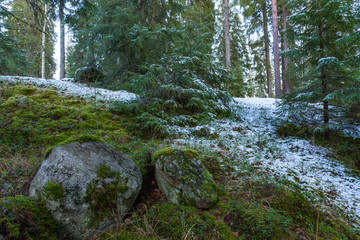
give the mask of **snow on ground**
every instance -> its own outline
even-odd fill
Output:
[[[243,121],[223,120],[216,120],[206,125],[193,128],[176,126],[169,129],[173,133],[181,133],[182,137],[173,141],[173,147],[186,145],[205,151],[209,150],[222,152],[226,151],[239,165],[245,162],[269,174],[287,178],[302,185],[303,189],[314,192],[320,190],[325,193],[327,199],[322,202],[328,206],[336,204],[349,214],[356,221],[360,222],[360,179],[353,174],[341,164],[332,160],[329,156],[330,150],[318,146],[312,145],[310,141],[292,138],[280,138],[275,134],[274,119],[281,118],[286,118],[286,116],[278,116],[276,109],[276,99],[246,98],[236,98],[232,107],[234,111],[238,112]],[[88,87],[84,85],[67,81],[53,80],[25,77],[14,77],[0,76],[0,82],[5,81],[15,83],[19,82],[32,84],[44,88],[50,88],[54,87],[61,93],[93,99],[96,91],[96,98],[106,102],[117,101],[130,101],[138,98],[135,94],[124,91],[113,91]],[[195,137],[190,133],[203,127],[207,128],[210,132],[219,134],[218,138],[210,140],[202,137]]]
[[[316,193],[320,191],[324,193],[326,197],[321,204],[331,206],[335,204],[341,207],[347,214],[360,224],[360,179],[348,169],[341,164],[330,158],[330,150],[325,148],[313,145],[310,141],[298,139],[290,137],[286,138],[281,138],[275,134],[274,120],[276,117],[276,99],[247,98],[243,99],[237,98],[233,107],[234,111],[238,111],[243,121],[242,122],[227,120],[217,120],[203,127],[207,128],[213,133],[219,133],[219,138],[212,140],[204,138],[196,138],[191,135],[191,132],[201,127],[191,128],[182,128],[177,127],[176,131],[184,133],[183,138],[174,140],[173,147],[185,145],[205,151],[209,150],[222,152],[226,151],[228,155],[240,165],[245,162],[267,173],[280,177],[284,177],[301,185],[304,190]]]
[[[19,83],[24,83],[29,84],[43,88],[51,88],[55,87],[58,92],[69,95],[82,97],[88,99],[94,99],[96,94],[96,99],[108,103],[114,101],[122,101],[126,102],[134,100],[137,98],[137,95],[123,90],[119,91],[113,91],[104,89],[89,87],[85,85],[69,81],[69,79],[58,80],[50,79],[45,79],[28,77],[10,76],[0,76],[0,82]]]

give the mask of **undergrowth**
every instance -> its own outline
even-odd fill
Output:
[[[57,234],[57,230],[55,226],[55,223],[43,203],[40,203],[35,200],[28,197],[20,196],[10,197],[0,199],[0,234],[8,237],[5,239],[14,240],[25,240],[29,239],[50,240],[60,239]]]

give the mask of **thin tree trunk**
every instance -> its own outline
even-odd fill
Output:
[[[45,79],[46,77],[46,63],[45,59],[46,55],[46,34],[47,16],[47,5],[45,1],[44,2],[44,19],[43,24],[42,41],[42,56],[41,73],[41,78]]]
[[[290,92],[289,73],[288,74],[289,58],[286,56],[282,56],[282,70],[283,90],[283,94],[289,94]],[[284,51],[288,50],[287,36],[286,34],[287,26],[287,22],[286,18],[287,14],[286,8],[284,5],[282,12],[282,22],[283,26],[282,37],[282,41],[281,48],[282,46],[282,51]]]
[[[60,0],[59,9],[60,27],[60,79],[66,78],[65,77],[65,34],[64,11],[65,5],[64,0]]]
[[[188,28],[189,34],[188,32],[189,38],[189,56],[192,57],[192,44],[193,46],[192,39],[192,28],[191,23],[192,25],[192,19],[190,19],[190,17],[189,12],[187,16],[187,21],[189,25],[188,24]],[[187,4],[190,8],[193,4],[194,3],[190,0],[187,0]]]
[[[325,127],[324,135],[325,139],[329,139],[330,135],[329,128],[329,118],[328,101],[323,101],[323,119]],[[321,79],[321,83],[323,99],[327,94],[327,85],[325,72],[322,68],[320,77]],[[320,49],[320,50],[322,53],[324,49],[323,38],[323,26],[321,22],[318,27],[319,31]]]
[[[274,63],[275,83],[275,94],[276,98],[282,97],[281,96],[281,89],[280,74],[279,57],[278,52],[279,54],[279,48],[278,29],[277,10],[277,0],[272,0],[272,10],[273,30],[273,38],[274,58]]]
[[[264,1],[262,12],[263,18],[263,29],[264,33],[265,45],[266,67],[267,84],[268,88],[268,95],[269,97],[273,97],[273,93],[272,76],[271,72],[270,55],[269,39],[268,28],[267,8],[266,1]]]
[[[230,32],[229,15],[229,0],[224,0],[225,16],[225,65],[227,70],[230,70],[231,66],[230,57]]]

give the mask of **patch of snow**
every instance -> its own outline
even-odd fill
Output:
[[[275,132],[277,119],[288,119],[286,115],[279,116],[276,106],[278,100],[267,98],[236,98],[232,103],[232,109],[242,121],[228,120],[216,120],[206,125],[192,128],[175,126],[169,127],[170,132],[182,137],[172,141],[173,147],[187,145],[193,148],[222,152],[227,154],[240,165],[245,162],[267,173],[286,178],[300,184],[304,190],[316,192],[320,190],[326,194],[326,205],[335,204],[339,206],[356,221],[360,224],[360,179],[348,169],[328,156],[331,150],[314,145],[309,141],[292,138],[280,138]],[[120,101],[131,101],[136,99],[137,95],[124,91],[113,91],[88,87],[81,84],[58,80],[47,80],[38,78],[5,76],[0,76],[0,82],[25,83],[44,88],[55,88],[59,92],[70,95],[93,99],[96,92],[96,98],[105,102]],[[209,139],[202,137],[193,137],[192,132],[202,127],[207,127],[210,132],[220,135],[215,139]]]
[[[54,79],[45,79],[29,77],[11,76],[0,76],[0,82],[19,83],[24,83],[33,85],[42,88],[56,88],[56,91],[63,94],[82,97],[91,100],[96,99],[108,103],[115,101],[119,101],[128,102],[136,100],[139,97],[135,94],[123,90],[117,91],[113,91],[104,89],[89,87],[83,84],[78,83],[74,83],[69,79],[56,80]]]
[[[232,108],[243,121],[241,122],[233,120],[215,120],[207,125],[201,126],[207,128],[212,132],[219,134],[219,138],[215,139],[197,138],[190,134],[195,128],[183,127],[185,128],[176,127],[176,133],[182,132],[184,136],[180,139],[174,139],[172,145],[177,148],[184,145],[201,150],[208,151],[208,150],[220,152],[229,156],[240,165],[245,162],[265,172],[282,178],[286,178],[302,186],[303,190],[316,193],[319,191],[325,193],[324,205],[329,206],[335,204],[343,209],[356,222],[355,226],[359,226],[360,220],[360,178],[340,163],[330,157],[331,153],[329,149],[314,145],[309,141],[290,137],[284,138],[279,137],[275,132],[276,129],[274,119],[281,118],[287,119],[287,116],[278,116],[276,105],[279,100],[268,98],[236,98]]]

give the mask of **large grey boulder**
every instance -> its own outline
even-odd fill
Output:
[[[209,208],[215,205],[218,200],[217,192],[218,188],[211,175],[201,162],[198,153],[195,151],[190,149],[182,150],[176,150],[172,148],[167,148],[162,150],[155,152],[153,156],[153,161],[155,164],[155,178],[160,189],[170,201],[176,204],[184,204],[193,206],[199,208]]]
[[[61,230],[60,234],[63,239],[81,239],[90,237],[96,233],[105,229],[113,224],[124,216],[131,208],[141,188],[142,180],[141,172],[139,168],[132,159],[121,152],[103,143],[87,142],[89,143],[73,143],[54,148],[51,153],[43,162],[32,182],[30,188],[30,196],[44,199],[47,203],[47,207]]]

